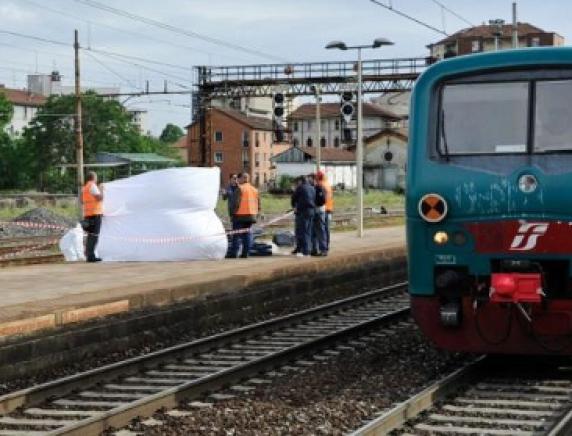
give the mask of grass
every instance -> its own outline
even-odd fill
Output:
[[[390,191],[370,190],[364,193],[364,207],[371,207],[378,208],[382,205],[388,209],[395,208],[404,208],[404,196]],[[278,195],[262,194],[261,199],[262,212],[266,214],[278,214],[283,213],[291,208],[290,203],[290,195]],[[334,192],[334,200],[335,210],[339,211],[356,209],[356,196],[355,192],[341,191]],[[216,210],[219,216],[227,216],[227,202],[219,199]]]
[[[370,190],[364,194],[364,206],[378,208],[382,205],[388,209],[397,208],[403,208],[404,204],[404,196],[388,191]],[[262,194],[261,200],[263,213],[268,214],[280,214],[290,209],[290,195],[280,195]],[[335,211],[356,210],[356,193],[346,191],[342,192],[339,191],[334,193]],[[10,208],[0,209],[0,220],[11,220],[34,208],[32,207],[24,208]],[[78,215],[76,207],[64,207],[48,206],[47,208],[55,213],[69,218],[76,219]],[[216,210],[220,217],[227,217],[227,202],[219,199]],[[372,223],[375,227],[382,223]]]
[[[0,221],[11,220],[37,207],[28,207],[24,208],[10,208],[0,209]],[[76,207],[65,207],[47,206],[46,208],[55,213],[62,216],[72,219],[78,219],[78,212]]]

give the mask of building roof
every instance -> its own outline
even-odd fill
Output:
[[[169,158],[153,153],[120,153],[102,152],[96,154],[96,161],[102,163],[116,163],[120,162],[129,163],[176,163],[176,159]]]
[[[0,85],[0,94],[2,94],[14,105],[21,106],[40,107],[44,105],[46,101],[46,99],[43,95],[31,93],[26,90],[15,89],[7,88],[3,85]]]
[[[367,143],[373,142],[385,136],[393,136],[398,138],[404,141],[408,141],[408,130],[405,128],[385,128],[374,134],[366,138],[365,141]]]
[[[184,135],[171,145],[173,148],[184,149],[184,148],[188,148],[188,139],[186,135]]]
[[[316,147],[302,147],[292,146],[292,147],[277,155],[271,158],[271,162],[279,162],[286,163],[290,162],[295,163],[311,161],[315,159],[317,152]],[[346,149],[328,148],[321,148],[321,160],[324,162],[355,162],[355,153]]]
[[[395,113],[383,108],[377,104],[365,102],[363,104],[363,115],[366,117],[378,117],[385,118],[391,121],[398,121],[402,119],[402,117]],[[298,107],[290,116],[291,119],[314,119],[316,115],[316,105],[311,103],[306,103]],[[321,118],[333,118],[340,117],[340,103],[324,103],[320,104]]]
[[[209,110],[219,112],[236,121],[254,130],[274,131],[273,121],[271,119],[257,116],[249,116],[244,113],[234,109],[214,107]],[[192,123],[186,126],[186,129],[189,129],[199,121],[195,119]]]
[[[494,25],[483,24],[478,26],[463,29],[435,43],[428,45],[430,47],[456,41],[461,38],[475,38],[494,39],[494,33],[498,27]],[[546,32],[542,29],[528,23],[522,22],[518,22],[517,26],[519,38],[527,36],[531,34],[548,33],[553,33],[551,32]],[[512,35],[512,24],[506,24],[502,26],[502,38],[510,38]]]

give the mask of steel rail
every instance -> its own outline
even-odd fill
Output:
[[[20,408],[34,406],[48,400],[70,394],[79,389],[84,390],[90,386],[154,369],[164,364],[217,349],[236,346],[246,341],[281,332],[285,329],[308,328],[304,323],[326,322],[337,326],[324,334],[316,336],[314,331],[301,329],[309,336],[299,343],[295,341],[288,346],[207,375],[187,381],[171,388],[147,395],[123,405],[74,422],[65,421],[68,425],[45,433],[51,435],[75,435],[98,434],[111,426],[120,427],[126,425],[135,416],[149,416],[161,407],[174,407],[184,398],[196,397],[205,393],[264,370],[276,367],[280,362],[289,361],[296,357],[326,346],[349,336],[357,335],[389,321],[400,319],[409,313],[408,303],[401,299],[396,303],[394,298],[401,298],[400,292],[406,288],[407,282],[402,282],[394,285],[316,307],[197,340],[126,360],[5,395],[0,398],[0,413],[6,415]],[[386,302],[391,306],[391,310],[379,316],[370,316],[371,311],[367,311],[367,306]],[[353,325],[342,316],[346,310],[364,311]],[[302,337],[305,333],[296,333],[292,337]]]
[[[349,436],[382,436],[403,429],[404,425],[419,418],[418,423],[411,424],[415,429],[416,434],[474,434],[509,435],[516,434],[558,436],[569,435],[572,428],[572,382],[565,385],[553,385],[550,379],[541,379],[527,385],[520,380],[518,371],[500,383],[487,383],[489,359],[485,356],[481,357],[437,381],[425,389],[353,432]],[[499,428],[482,426],[489,419],[489,423],[497,423]],[[526,427],[528,422],[538,428],[522,430],[517,427]],[[436,413],[425,415],[420,414],[434,408]],[[453,405],[457,401],[462,402],[462,406]],[[405,430],[403,434],[409,434],[410,430]],[[502,418],[504,414],[512,419]],[[539,415],[538,421],[533,420]],[[513,426],[507,429],[508,424]]]

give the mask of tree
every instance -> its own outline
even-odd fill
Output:
[[[179,140],[179,139],[185,135],[183,130],[180,127],[170,123],[168,123],[163,130],[159,138],[162,143],[168,144],[172,144]]]
[[[32,169],[38,185],[38,189],[43,190],[50,187],[62,188],[59,179],[64,178],[63,185],[72,187],[75,175],[69,172],[61,177],[61,164],[72,164],[76,162],[74,125],[75,109],[75,96],[51,96],[38,112],[24,134],[25,143],[32,156]],[[141,137],[132,121],[132,115],[116,100],[106,100],[91,92],[82,95],[82,126],[84,138],[84,158],[86,162],[94,160],[96,152],[140,152]]]
[[[8,123],[12,120],[14,109],[12,104],[6,97],[4,93],[0,89],[0,130],[4,131],[4,129]]]

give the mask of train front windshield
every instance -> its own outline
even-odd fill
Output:
[[[440,120],[438,150],[441,155],[516,154],[572,151],[572,80],[539,80],[489,83],[460,83],[445,85],[441,91],[439,116]]]

